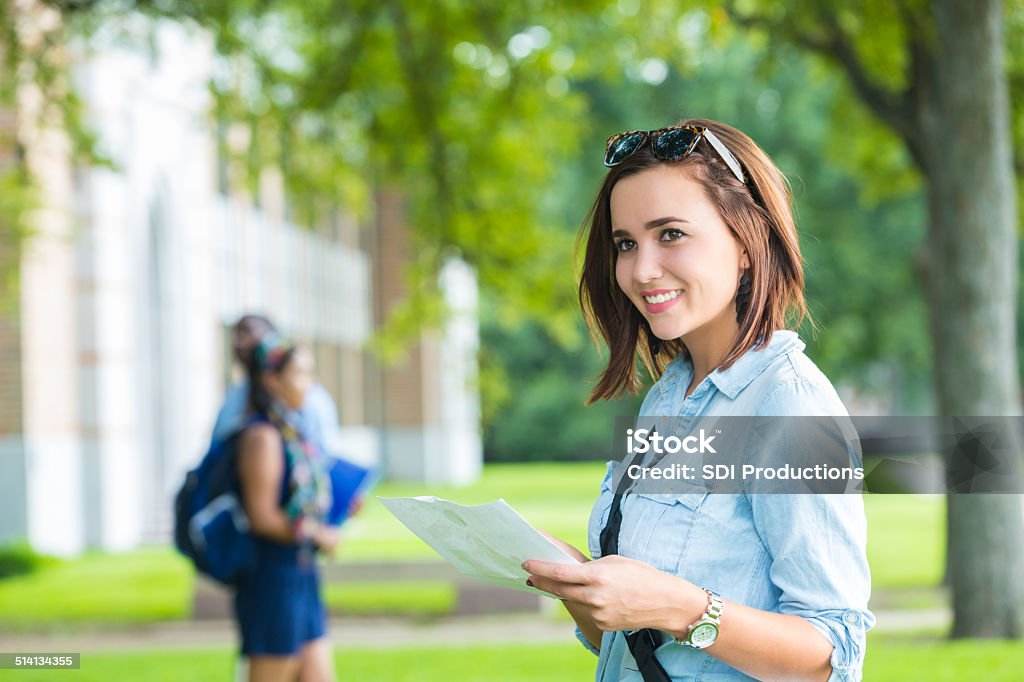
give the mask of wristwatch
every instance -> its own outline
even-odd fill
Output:
[[[724,602],[721,596],[706,588],[702,588],[708,596],[708,606],[706,611],[700,619],[689,626],[685,639],[676,639],[677,643],[697,649],[703,649],[714,643],[718,638],[721,616],[724,610]]]

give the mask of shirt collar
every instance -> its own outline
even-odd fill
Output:
[[[722,393],[733,399],[779,357],[794,352],[802,351],[806,346],[795,332],[788,330],[778,330],[773,333],[771,338],[765,346],[759,349],[755,346],[737,359],[735,363],[725,370],[717,370],[711,373],[710,379]]]
[[[767,344],[760,348],[756,346],[743,354],[728,368],[716,370],[709,375],[710,380],[718,390],[733,399],[779,357],[795,351],[801,351],[806,347],[795,332],[788,330],[779,330],[774,332]],[[662,391],[665,392],[671,389],[683,375],[692,376],[692,363],[681,354],[666,367]]]

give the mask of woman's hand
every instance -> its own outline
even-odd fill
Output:
[[[596,626],[603,631],[625,631],[649,627],[674,632],[685,631],[690,624],[697,621],[706,608],[707,600],[706,593],[689,582],[661,571],[643,562],[615,555],[576,565],[530,560],[523,563],[524,570],[531,574],[528,583],[565,600],[582,605]]]
[[[319,524],[312,537],[314,544],[327,555],[331,555],[339,543],[341,538],[339,530],[335,527],[324,524]]]
[[[538,529],[538,532],[569,555],[581,563],[590,562],[591,558],[585,555],[575,547],[551,535],[544,530]]]
[[[353,498],[349,506],[347,513],[347,517],[353,517],[360,513],[364,506],[364,498],[360,494],[360,496]]]
[[[594,622],[588,607],[574,602],[563,600],[562,604],[576,623],[580,630],[594,648],[600,649],[602,640],[601,631]],[[591,561],[591,558],[585,555],[575,547],[553,536],[542,530],[537,531],[567,554],[583,564]],[[525,570],[527,563],[524,562],[523,566]]]

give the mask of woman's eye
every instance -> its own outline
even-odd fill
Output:
[[[667,228],[661,232],[660,237],[661,241],[674,241],[686,236],[686,233],[678,229],[672,228]]]
[[[623,239],[615,242],[615,247],[617,251],[622,252],[626,252],[635,248],[635,241],[628,239]]]

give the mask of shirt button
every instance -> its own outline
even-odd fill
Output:
[[[847,611],[845,615],[845,620],[849,623],[853,624],[858,622],[858,616],[856,612],[852,611]]]

